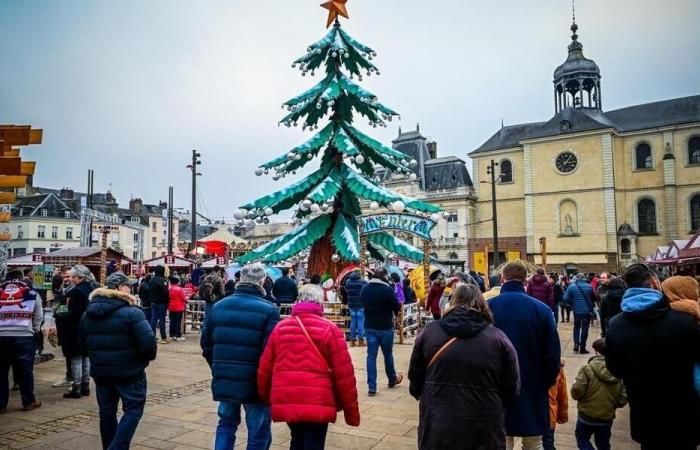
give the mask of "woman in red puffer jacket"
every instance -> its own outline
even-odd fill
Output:
[[[287,422],[291,430],[291,449],[324,449],[328,423],[336,421],[337,411],[343,411],[346,423],[351,426],[359,426],[360,418],[354,369],[343,333],[336,325],[323,317],[323,292],[319,286],[305,285],[299,291],[299,301],[292,307],[292,316],[280,322],[272,332],[261,358],[257,376],[259,394],[264,402],[271,405],[271,415],[274,422]]]

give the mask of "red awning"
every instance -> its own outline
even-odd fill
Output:
[[[213,240],[209,241],[197,241],[196,246],[198,247],[202,247],[205,249],[204,254],[209,255],[221,256],[222,257],[226,255],[228,249],[228,245],[222,241]]]

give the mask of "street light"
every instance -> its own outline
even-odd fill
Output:
[[[481,181],[481,183],[491,183],[492,205],[492,214],[493,236],[494,264],[493,262],[494,270],[499,264],[498,230],[497,217],[496,194],[496,182],[502,178],[502,174],[496,176],[496,167],[499,163],[491,160],[486,172],[491,176],[491,181]],[[487,259],[488,255],[486,255]]]

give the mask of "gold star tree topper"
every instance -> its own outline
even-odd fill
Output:
[[[338,15],[349,18],[349,16],[346,8],[346,4],[347,0],[331,0],[319,5],[324,8],[329,10],[329,14],[328,12],[327,28],[337,19]]]

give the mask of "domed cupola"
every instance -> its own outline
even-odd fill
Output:
[[[578,41],[577,28],[574,15],[571,27],[572,35],[572,41],[568,48],[568,56],[565,62],[554,70],[554,86],[555,108],[556,114],[568,107],[579,108],[601,109],[600,70],[597,64],[584,56],[582,51],[583,45]]]

